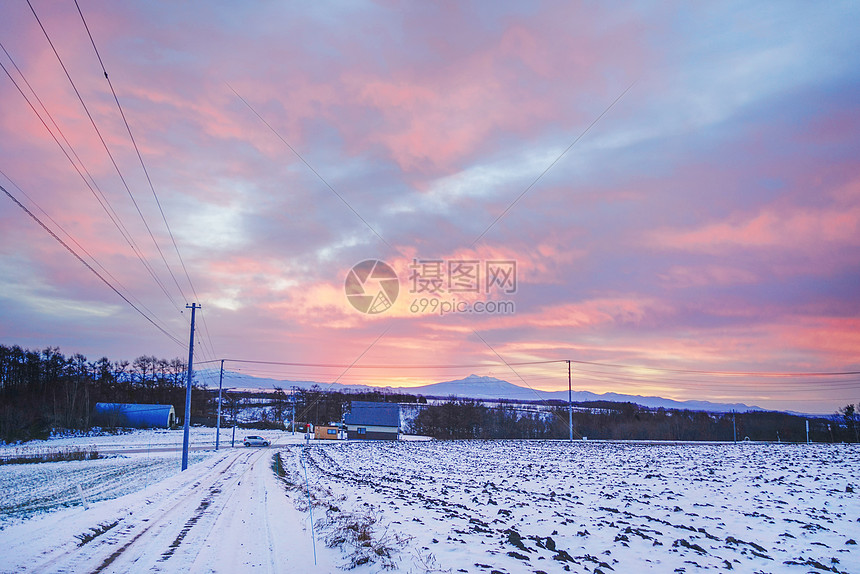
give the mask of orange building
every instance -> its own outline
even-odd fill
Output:
[[[314,438],[317,440],[338,440],[340,436],[339,433],[339,428],[335,426],[316,426],[314,430]]]

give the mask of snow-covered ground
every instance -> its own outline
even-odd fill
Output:
[[[172,475],[145,488],[142,481],[137,491],[111,500],[49,512],[9,526],[0,532],[0,572],[226,572],[335,572],[337,555],[324,547],[320,549],[315,567],[308,522],[271,469],[275,448],[237,448],[210,454],[184,472],[174,471]],[[72,462],[0,466],[0,474],[15,466],[22,473],[36,474],[46,467],[73,464]],[[259,433],[282,443],[301,440],[286,433]],[[134,473],[134,457],[120,459],[128,462],[130,473]]]
[[[178,454],[158,452],[151,455],[139,454],[122,457],[118,456],[90,461],[76,461],[36,464],[0,465],[0,529],[44,512],[82,504],[81,494],[76,490],[80,487],[85,500],[89,502],[108,500],[143,489],[151,489],[160,481],[180,471],[180,459]],[[188,464],[196,464],[209,456],[210,452],[190,452]]]
[[[370,442],[301,441],[301,434],[260,432],[277,443],[271,448],[195,452],[200,460],[180,474],[176,452],[153,454],[135,452],[142,441],[169,448],[174,437],[150,431],[107,438],[126,455],[95,461],[0,466],[0,495],[21,507],[49,498],[40,488],[67,492],[69,506],[27,518],[22,510],[2,511],[8,526],[0,531],[0,572],[335,572],[353,563],[360,574],[381,571],[386,564],[403,573],[448,572],[501,573],[540,572],[684,572],[730,570],[738,572],[860,572],[856,542],[860,536],[860,464],[858,445],[575,443],[546,441]],[[86,510],[74,500],[78,481],[90,475],[96,478],[84,490],[92,504]],[[67,446],[84,446],[102,437],[71,439]],[[312,540],[310,511],[317,528]],[[101,487],[104,500],[92,503]]]
[[[88,503],[112,499],[143,489],[152,489],[160,481],[180,472],[183,430],[150,429],[113,435],[65,437],[0,447],[0,457],[77,448],[86,449],[94,448],[105,457],[97,460],[30,464],[0,465],[0,530],[41,513],[82,504],[81,493]],[[194,465],[214,454],[215,429],[200,427],[191,429],[189,464]],[[287,440],[292,434],[278,431],[264,431],[264,435],[272,441]],[[220,447],[230,448],[232,429],[222,429]],[[237,428],[236,443],[240,448],[243,435],[261,433]]]
[[[0,457],[20,450],[54,448],[59,449],[67,447],[95,447],[100,451],[108,452],[165,448],[181,448],[183,440],[183,429],[143,429],[117,434],[104,433],[93,436],[72,436],[30,441],[18,444],[0,446]],[[217,429],[208,427],[191,427],[189,442],[192,447],[215,447]],[[277,437],[283,435],[283,431],[261,431],[236,428],[236,441],[240,441],[243,436],[250,434],[263,434]],[[232,438],[233,427],[222,427],[220,431],[220,446],[229,445]]]
[[[858,445],[698,444],[647,444],[508,441],[466,441],[422,443],[346,443],[311,446],[304,455],[312,493],[318,493],[321,536],[329,538],[342,522],[337,514],[377,514],[375,530],[390,541],[408,539],[394,561],[404,571],[420,571],[423,564],[445,571],[486,572],[687,572],[729,569],[740,572],[860,572],[860,554],[855,543],[860,539],[860,493],[860,455]],[[288,479],[303,482],[302,447],[294,447],[284,454],[296,469]]]

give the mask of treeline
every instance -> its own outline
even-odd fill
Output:
[[[132,361],[110,361],[106,356],[92,362],[79,353],[67,357],[54,347],[38,351],[0,345],[0,439],[7,441],[46,438],[54,428],[89,430],[93,424],[93,406],[98,402],[173,404],[181,425],[184,414],[186,365],[180,358],[169,360],[144,355]],[[429,405],[424,397],[381,390],[353,392],[332,391],[316,386],[309,389],[292,389],[292,398],[280,388],[271,393],[225,393],[224,417],[234,420],[241,409],[257,402],[266,407],[260,410],[259,428],[282,428],[290,419],[294,405],[296,422],[323,425],[341,419],[351,400],[415,404],[419,411],[407,431],[442,439],[493,439],[498,438],[567,439],[569,420],[567,405],[557,401],[531,404],[495,403],[453,398]],[[740,440],[805,442],[807,419],[810,425],[809,438],[815,442],[860,442],[859,406],[848,405],[831,417],[808,418],[781,412],[712,413],[669,409],[650,409],[631,403],[596,402],[578,403],[572,417],[575,438],[630,440],[712,440],[721,441]],[[217,391],[195,384],[192,399],[192,423],[215,425]]]
[[[340,421],[346,409],[348,409],[351,401],[388,402],[405,404],[410,403],[427,403],[426,399],[419,396],[391,392],[387,390],[346,392],[327,390],[315,385],[309,389],[294,389],[296,405],[296,423],[311,423],[315,425],[325,425],[331,422]]]
[[[812,442],[857,442],[860,429],[853,406],[847,415],[845,407],[838,416],[809,418],[781,412],[755,411],[740,413],[715,413],[657,408],[650,409],[631,403],[600,402],[577,404],[572,416],[574,437],[610,440],[648,440],[727,441],[737,440],[806,442],[806,421],[810,421],[809,437]],[[473,400],[452,398],[444,402],[430,405],[421,410],[410,425],[410,432],[440,439],[564,439],[570,437],[568,408],[560,403],[524,406],[504,403],[492,406]]]
[[[180,359],[165,360],[150,356],[142,356],[132,361],[110,361],[106,356],[91,362],[84,355],[76,354],[67,357],[56,348],[48,348],[38,351],[0,345],[0,439],[7,441],[47,437],[54,428],[91,429],[94,405],[98,402],[153,403],[173,405],[180,420],[184,413],[185,397],[186,363]],[[195,384],[192,399],[192,417],[203,415],[208,408],[206,390]]]
[[[514,438],[534,439],[543,438],[561,438],[559,422],[549,412],[525,412],[510,404],[500,404],[490,407],[481,402],[469,399],[452,399],[445,402],[429,405],[422,409],[412,421],[408,430],[412,433],[442,439],[479,439]],[[567,414],[563,423],[567,424]]]
[[[222,426],[237,425],[244,428],[265,429],[288,429],[293,419],[293,404],[295,404],[295,421],[298,428],[309,423],[315,425],[323,425],[340,421],[352,401],[390,402],[403,404],[408,403],[427,403],[423,397],[389,392],[389,390],[345,392],[327,390],[317,385],[307,389],[295,387],[291,389],[289,394],[281,387],[274,387],[274,391],[242,391],[232,390],[223,394]],[[208,390],[208,402],[204,412],[196,410],[191,422],[212,426],[216,425],[217,415],[217,388]],[[252,414],[248,414],[248,410],[253,410]]]

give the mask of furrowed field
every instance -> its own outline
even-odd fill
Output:
[[[860,449],[846,445],[584,443],[513,441],[459,441],[423,443],[347,443],[292,448],[283,453],[288,481],[304,493],[306,467],[319,533],[330,543],[339,543],[352,563],[386,562],[397,566],[468,572],[690,572],[713,569],[746,572],[860,572],[856,542],[860,537],[860,498],[857,493]],[[365,545],[340,535],[352,524],[370,524],[370,538],[379,540]],[[392,558],[373,556],[378,546]]]

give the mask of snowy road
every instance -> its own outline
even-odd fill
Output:
[[[0,557],[0,571],[7,572],[291,572],[314,569],[310,537],[305,516],[299,513],[271,470],[273,449],[232,449],[202,462],[148,489],[111,501],[101,502],[87,510],[79,507],[43,516],[3,530],[0,535],[3,551]],[[333,571],[332,552],[322,547],[316,571]],[[112,527],[85,543],[81,543],[79,536],[101,530],[114,523]]]

